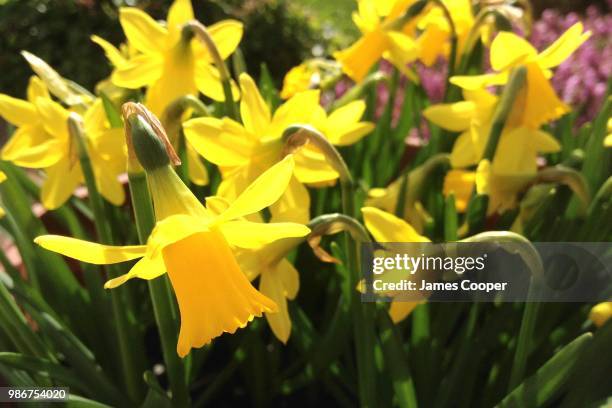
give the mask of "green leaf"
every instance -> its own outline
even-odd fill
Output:
[[[571,408],[577,406],[585,406],[587,402],[612,394],[612,388],[610,385],[609,374],[612,369],[612,357],[609,352],[609,348],[612,343],[612,323],[610,321],[596,332],[594,338],[589,347],[581,357],[577,363],[571,379],[568,383],[568,391],[561,407]]]
[[[35,375],[40,375],[46,377],[50,377],[56,384],[72,388],[76,388],[80,391],[89,392],[89,387],[73,372],[67,368],[47,360],[17,353],[7,352],[0,352],[0,364],[29,372]]]
[[[592,343],[593,337],[591,333],[585,333],[574,340],[563,348],[542,366],[533,375],[529,377],[502,400],[498,407],[519,407],[523,408],[536,407],[541,407],[549,403],[555,398],[565,389],[569,387],[568,380],[571,376],[577,361],[581,359],[585,351]]]
[[[148,386],[148,390],[144,401],[141,407],[144,408],[172,408],[172,402],[164,390],[162,389],[154,375],[151,371],[146,371],[144,374],[144,381]]]
[[[404,351],[400,334],[391,320],[386,310],[378,310],[378,323],[380,330],[380,339],[385,360],[385,367],[387,368],[392,381],[393,389],[400,407],[415,407],[418,405],[413,381],[409,367],[407,363],[408,359]]]
[[[48,335],[54,346],[56,352],[60,352],[77,375],[78,375],[87,383],[96,399],[123,406],[128,399],[113,385],[97,363],[93,354],[80,340],[57,320],[47,313],[40,313],[29,307],[29,312],[39,325],[41,331]]]
[[[112,129],[113,128],[123,128],[123,122],[121,118],[121,114],[119,110],[108,97],[105,93],[101,92],[100,95],[107,118]]]
[[[70,394],[67,401],[65,405],[68,408],[112,408],[111,406],[76,395]]]

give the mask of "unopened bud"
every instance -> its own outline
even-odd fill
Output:
[[[181,162],[170,142],[160,122],[144,105],[131,102],[127,102],[122,107],[122,113],[124,120],[126,137],[126,141],[128,148],[128,172],[138,172],[141,167],[147,170],[153,170],[170,164],[178,166]]]

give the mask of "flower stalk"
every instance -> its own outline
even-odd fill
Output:
[[[445,83],[444,100],[447,100],[449,93],[450,83],[450,79],[455,73],[457,55],[458,39],[457,34],[456,27],[451,14],[447,6],[440,0],[434,0],[433,3],[436,7],[440,8],[449,27],[450,33],[449,39],[450,45],[450,52],[448,62],[448,66],[447,75]]]
[[[492,162],[500,139],[508,117],[513,107],[518,94],[525,84],[527,72],[527,68],[523,66],[513,70],[510,74],[508,82],[504,89],[494,113],[491,128],[483,156],[483,158]]]
[[[197,37],[202,42],[209,52],[219,72],[223,88],[225,99],[225,104],[226,116],[238,121],[239,116],[237,106],[234,101],[231,83],[231,76],[229,70],[218,49],[213,39],[205,26],[200,22],[196,20],[192,20],[184,26],[184,30],[187,30]]]
[[[521,235],[510,232],[491,231],[478,234],[459,242],[490,242],[504,245],[504,249],[517,254],[521,257],[532,273],[531,277],[527,302],[524,309],[511,372],[508,390],[510,392],[516,388],[525,376],[526,366],[527,360],[532,347],[532,340],[539,308],[539,303],[534,301],[534,297],[537,289],[536,284],[544,278],[544,267],[539,254],[531,242]]]
[[[348,281],[345,295],[350,304],[354,322],[354,338],[356,346],[359,397],[362,406],[367,407],[376,406],[376,388],[373,379],[377,377],[375,363],[371,356],[374,349],[374,311],[370,304],[362,303],[355,292],[360,280],[359,240],[352,239],[348,234],[346,238]],[[337,149],[317,130],[307,125],[295,125],[286,129],[283,135],[286,153],[289,153],[307,143],[311,143],[325,155],[328,162],[339,175],[341,190],[343,214],[349,217],[356,217],[356,208],[354,199],[355,185],[347,165]]]
[[[190,399],[187,386],[185,365],[174,349],[178,338],[178,313],[167,275],[147,281],[155,319],[159,332],[164,360],[166,364],[172,399],[176,406],[190,406]],[[128,179],[132,205],[140,244],[145,244],[155,224],[155,217],[149,191],[147,185],[146,175],[141,166],[140,170],[132,168],[128,173]],[[140,127],[136,129],[129,124],[135,121],[129,116],[124,118],[126,139],[131,140],[134,132],[142,131]],[[143,107],[133,107],[128,106],[122,111],[128,115],[136,115]],[[157,137],[154,133],[141,137]],[[129,156],[136,157],[135,152],[129,151]],[[128,141],[127,145],[133,147],[132,143]]]

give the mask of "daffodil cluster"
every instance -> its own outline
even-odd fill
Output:
[[[10,352],[0,352],[0,372],[12,386],[31,386],[35,380],[68,387],[111,406],[190,406],[190,399],[210,385],[197,404],[209,403],[246,359],[253,367],[270,366],[265,375],[245,369],[247,388],[258,388],[257,406],[321,381],[327,394],[346,405],[379,406],[454,405],[453,398],[477,377],[459,378],[468,355],[488,370],[486,397],[461,405],[512,405],[512,401],[557,402],[557,385],[576,365],[563,363],[582,348],[562,349],[566,336],[593,326],[604,333],[598,351],[609,341],[610,302],[599,299],[588,317],[583,307],[536,347],[534,325],[540,318],[536,303],[526,304],[524,313],[501,302],[486,308],[424,304],[437,300],[426,293],[407,303],[398,291],[382,292],[389,304],[370,299],[364,289],[363,250],[370,245],[384,251],[393,241],[428,246],[440,242],[521,241],[604,241],[612,239],[610,226],[612,146],[612,99],[608,98],[594,122],[577,125],[578,110],[562,99],[551,85],[556,68],[591,37],[579,21],[541,51],[512,28],[530,31],[530,8],[526,2],[450,0],[357,0],[352,18],[361,35],[338,51],[300,63],[281,78],[256,77],[241,63],[244,26],[239,20],[226,19],[207,26],[196,20],[191,0],[173,0],[164,22],[135,7],[119,7],[118,18],[125,40],[116,45],[94,34],[88,46],[102,48],[112,72],[91,92],[58,73],[46,62],[25,50],[22,54],[33,70],[24,99],[0,93],[0,116],[10,124],[10,136],[0,151],[0,241],[14,247],[21,257],[0,256],[4,272],[0,284],[0,344],[10,343]],[[419,73],[444,66],[444,100],[435,104],[427,98]],[[431,397],[434,381],[413,367],[421,359],[442,374],[440,395]],[[557,352],[558,356],[528,378],[531,352]],[[204,367],[227,355],[233,360],[214,377],[195,382]],[[537,382],[561,366],[552,386]],[[410,341],[401,339],[411,318]],[[379,387],[393,386],[393,399]],[[333,91],[339,83],[346,89],[341,95]],[[584,396],[575,393],[567,407]],[[390,270],[390,279],[406,271]],[[485,351],[478,356],[472,341]]]

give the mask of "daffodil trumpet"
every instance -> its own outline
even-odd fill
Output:
[[[185,24],[183,28],[183,35],[189,36],[193,34],[203,43],[208,50],[216,66],[219,71],[220,79],[222,83],[225,99],[225,103],[226,115],[231,118],[237,120],[238,116],[238,109],[235,103],[231,83],[231,76],[226,64],[221,55],[212,37],[204,24],[196,20],[192,20]]]

